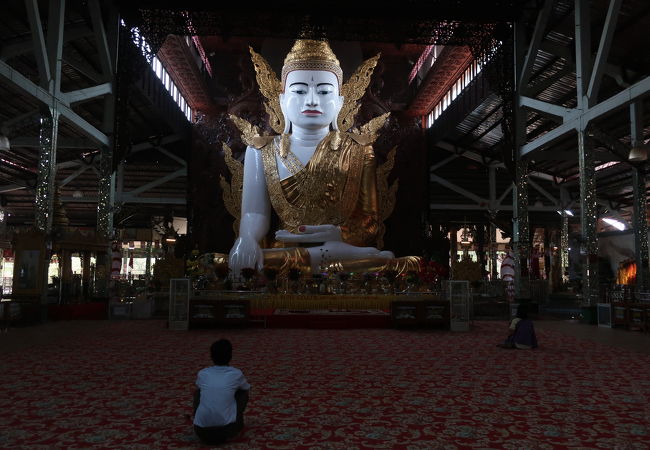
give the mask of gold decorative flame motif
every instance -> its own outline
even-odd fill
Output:
[[[267,61],[249,46],[253,64],[256,74],[256,78],[261,92],[266,99],[265,108],[269,116],[269,124],[274,131],[279,134],[283,132],[285,124],[279,101],[279,96],[283,89],[281,84],[275,73],[271,68]]]
[[[231,173],[231,180],[229,184],[223,175],[220,176],[220,185],[223,191],[222,197],[227,210],[234,218],[233,228],[235,235],[239,235],[239,226],[241,215],[241,202],[243,183],[243,164],[232,157],[232,149],[224,142],[223,147],[225,161]]]
[[[346,131],[353,127],[355,117],[358,111],[360,106],[357,102],[365,93],[370,81],[370,79],[377,64],[380,54],[377,55],[363,62],[351,77],[341,88],[341,95],[344,96],[344,104],[339,114],[337,123],[340,131]]]

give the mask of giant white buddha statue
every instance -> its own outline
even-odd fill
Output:
[[[364,94],[378,56],[363,63],[347,83],[343,85],[343,75],[339,62],[326,41],[297,40],[284,61],[280,80],[275,75],[266,61],[251,49],[260,89],[267,99],[266,109],[277,135],[262,135],[258,129],[241,119],[233,117],[247,146],[244,161],[238,236],[229,254],[228,263],[232,275],[238,276],[243,268],[273,267],[281,271],[296,267],[304,273],[317,273],[328,269],[350,271],[417,270],[419,259],[415,257],[395,258],[393,252],[377,249],[377,243],[383,228],[377,189],[377,167],[372,146],[377,130],[384,122],[387,115],[374,119],[363,127],[352,129],[353,119],[359,107],[356,101]],[[272,242],[263,243],[270,231],[272,211],[277,214],[279,223]],[[349,94],[348,102],[343,94]]]

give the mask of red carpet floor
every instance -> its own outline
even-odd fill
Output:
[[[381,329],[338,330],[264,329],[168,331],[162,321],[97,321],[97,331],[82,338],[72,337],[3,354],[0,370],[0,448],[106,448],[135,449],[200,447],[188,418],[196,371],[209,364],[208,349],[211,342],[222,335],[231,339],[236,352],[232,363],[243,370],[253,387],[244,433],[225,448],[321,449],[392,448],[414,449],[497,448],[525,449],[550,448],[650,448],[650,355],[625,351],[549,331],[537,332],[541,347],[535,351],[501,350],[494,345],[503,338],[506,322],[478,322],[470,333]]]

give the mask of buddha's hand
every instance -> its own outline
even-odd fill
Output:
[[[233,277],[239,277],[243,268],[254,268],[258,270],[262,270],[264,262],[262,249],[256,241],[249,237],[239,237],[235,242],[230,252],[229,256],[228,265],[231,272],[230,275]]]
[[[301,225],[298,229],[298,233],[292,233],[286,230],[278,230],[275,235],[276,240],[283,242],[294,243],[319,243],[331,241],[341,241],[341,229],[337,226],[329,224],[325,225]]]

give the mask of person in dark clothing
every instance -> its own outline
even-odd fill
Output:
[[[538,347],[534,326],[532,320],[528,318],[527,307],[523,304],[519,304],[516,315],[510,323],[509,328],[510,333],[503,343],[497,344],[497,347],[513,349],[530,349]]]
[[[232,344],[226,339],[220,339],[211,345],[211,357],[215,365],[199,371],[196,382],[197,388],[194,395],[194,429],[196,434],[205,445],[218,445],[236,436],[244,427],[243,414],[248,403],[250,386],[240,369],[229,366],[232,355]]]

